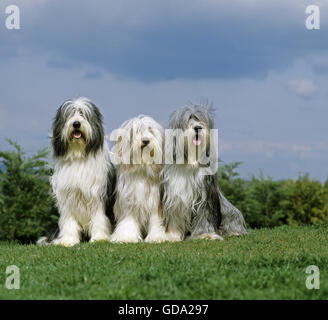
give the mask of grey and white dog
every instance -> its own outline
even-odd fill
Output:
[[[217,170],[211,174],[205,174],[202,170],[205,164],[201,161],[201,147],[207,156],[210,152],[210,148],[216,148],[210,142],[210,132],[214,125],[214,111],[206,105],[192,105],[178,109],[171,114],[169,128],[175,130],[182,130],[184,134],[182,150],[184,156],[184,163],[165,164],[161,174],[161,200],[165,227],[169,241],[180,241],[186,238],[191,239],[223,239],[222,235],[237,235],[246,234],[245,222],[242,213],[236,208],[224,197],[219,188],[217,174]],[[172,140],[175,160],[177,160],[177,153],[182,149],[177,140]],[[190,157],[190,148],[191,144],[196,151],[193,157]],[[215,156],[218,152],[212,152]]]

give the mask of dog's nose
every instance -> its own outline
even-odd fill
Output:
[[[76,129],[80,128],[81,124],[79,121],[75,121],[73,124],[73,127]]]
[[[203,128],[200,126],[196,126],[195,125],[194,130],[197,132]]]
[[[150,141],[148,140],[150,139],[142,139],[142,145],[143,147],[148,145]]]

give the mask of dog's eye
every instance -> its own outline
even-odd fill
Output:
[[[82,116],[83,116],[83,113],[80,109],[79,111],[79,115]]]

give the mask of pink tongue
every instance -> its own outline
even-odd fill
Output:
[[[193,139],[193,143],[197,146],[199,146],[201,144],[201,140],[199,140],[195,139],[194,141]]]
[[[81,136],[81,132],[74,132],[74,138],[79,139]]]

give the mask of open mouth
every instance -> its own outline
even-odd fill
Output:
[[[83,137],[82,132],[78,130],[74,130],[76,131],[73,131],[72,136],[73,139],[79,139]]]
[[[198,135],[197,134],[194,140],[193,138],[193,142],[195,146],[200,146],[201,142],[201,140],[200,140]]]

